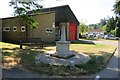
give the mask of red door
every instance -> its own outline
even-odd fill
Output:
[[[68,36],[68,40],[76,40],[77,36],[76,38],[77,30],[76,26],[77,28],[76,24],[72,23],[69,23],[69,29]]]

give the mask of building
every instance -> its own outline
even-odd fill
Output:
[[[42,9],[42,14],[33,14],[32,12],[28,12],[29,15],[33,16],[33,18],[37,20],[38,24],[38,28],[34,29],[33,29],[28,26],[26,26],[26,21],[22,19],[15,17],[3,18],[2,21],[2,41],[7,42],[14,42],[19,43],[19,40],[22,38],[42,38],[43,41],[48,42],[53,42],[57,40],[60,40],[61,34],[61,27],[58,25],[62,22],[65,22],[66,24],[66,39],[70,41],[76,40],[79,39],[79,22],[72,11],[68,5],[66,5],[62,6],[54,7],[50,8]]]
[[[99,29],[90,29],[88,32],[88,34],[92,34],[95,35],[100,34],[104,34],[104,31],[98,28]]]

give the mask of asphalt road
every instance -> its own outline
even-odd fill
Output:
[[[104,44],[112,46],[117,46],[118,48],[118,42],[120,41],[114,40],[100,40],[94,41],[96,40],[92,41],[95,43]]]
[[[42,77],[40,75],[27,71],[23,71],[19,69],[13,68],[14,69],[10,69],[6,70],[8,69],[3,69],[2,74],[2,78],[37,78]]]

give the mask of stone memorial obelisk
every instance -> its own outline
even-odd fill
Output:
[[[61,37],[60,41],[57,41],[56,44],[56,52],[58,56],[60,56],[64,57],[68,55],[69,55],[69,47],[70,41],[66,41],[66,32],[65,31],[67,30],[65,30],[67,26],[67,23],[65,22],[61,23],[60,22],[61,32]]]

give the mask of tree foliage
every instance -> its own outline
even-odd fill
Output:
[[[120,15],[120,1],[116,2],[113,6],[114,10],[113,8],[114,13]]]
[[[97,29],[98,28],[98,24],[89,24],[89,29]]]
[[[108,25],[105,25],[100,27],[105,33],[106,31],[106,26]]]
[[[81,22],[80,27],[80,33],[84,33],[88,31],[88,27],[85,23]]]
[[[107,24],[106,20],[107,21],[104,17],[104,19],[101,19],[100,22],[101,26],[103,26]]]
[[[30,11],[32,11],[34,13],[38,14],[39,12],[37,11],[43,7],[40,5],[40,1],[42,0],[24,0],[26,1],[18,0],[11,0],[9,3],[10,6],[13,7],[14,11],[14,16],[20,17],[21,18],[25,20],[27,25],[34,29],[35,28],[37,28],[38,24],[36,20],[31,16],[27,13]]]
[[[110,30],[114,30],[116,26],[116,19],[115,21],[114,17],[110,18],[107,22],[107,28],[108,26]]]
[[[120,1],[119,1],[117,2],[113,5],[114,10],[113,8],[113,10],[116,15],[116,24],[115,33],[117,37],[120,37]]]
[[[115,31],[115,35],[118,37],[120,37],[120,28],[116,28]]]

